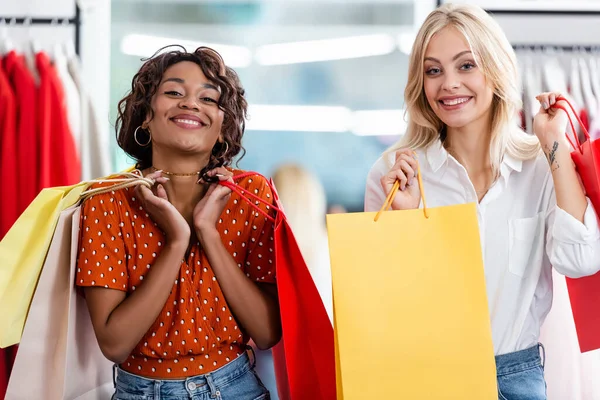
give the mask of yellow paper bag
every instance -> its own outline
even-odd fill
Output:
[[[100,180],[82,182],[72,186],[56,187],[43,189],[12,226],[0,243],[0,349],[16,344],[20,341],[29,307],[61,212],[79,202],[82,194],[92,183],[112,179],[114,175]],[[129,184],[127,179],[115,180],[117,188]],[[129,169],[122,174],[128,173],[134,169]]]
[[[0,347],[4,348],[19,342],[23,329],[28,308],[32,298],[58,219],[60,212],[76,203],[85,186],[80,184],[71,186],[50,188],[42,190],[34,200],[21,215],[0,243]]]
[[[375,212],[327,215],[333,286],[338,399],[408,399],[412,400],[469,399],[486,400],[497,399],[496,372],[475,203],[426,209],[383,212],[378,220]],[[382,209],[386,208],[396,190],[396,186]]]

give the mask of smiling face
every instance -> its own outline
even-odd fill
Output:
[[[151,103],[153,115],[148,115],[143,125],[151,132],[153,151],[158,153],[162,149],[179,152],[190,153],[203,153],[208,157],[217,140],[222,141],[221,135],[224,113],[218,106],[220,95],[218,87],[207,79],[199,65],[190,61],[181,61],[169,67],[164,74]]]
[[[467,42],[462,34],[452,27],[447,27],[435,34],[430,41],[425,53],[424,64],[424,89],[427,100],[430,106],[440,120],[450,128],[463,128],[477,122],[489,121],[493,96],[493,88],[487,83],[486,78],[475,62],[475,58]]]

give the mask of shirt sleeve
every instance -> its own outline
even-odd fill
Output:
[[[92,196],[82,204],[78,260],[76,276],[76,285],[83,287],[90,287],[94,286],[127,291],[128,275],[126,264],[126,249],[119,222],[117,201],[114,192]]]
[[[597,215],[589,199],[587,199],[588,204],[584,216],[583,223],[578,220],[556,205],[556,198],[552,192],[549,210],[547,217],[547,237],[546,252],[553,267],[560,273],[572,278],[577,278],[594,274],[600,270],[600,232]]]
[[[376,212],[382,207],[385,202],[387,196],[381,185],[380,180],[386,173],[389,169],[386,164],[385,159],[381,156],[375,163],[368,174],[367,179],[365,192],[364,211],[367,212]]]
[[[274,222],[267,218],[261,213],[252,208],[253,214],[251,221],[249,240],[248,244],[249,248],[245,262],[245,271],[248,277],[256,282],[269,283],[276,283],[275,249],[274,234]],[[265,179],[261,177],[260,179],[252,178],[257,182],[256,186],[251,188],[253,194],[267,201],[271,205],[262,204],[255,204],[272,217],[275,218],[275,213],[273,209],[273,194],[268,184]]]

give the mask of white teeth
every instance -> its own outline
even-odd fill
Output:
[[[184,119],[174,119],[175,122],[185,123],[186,124],[199,126],[200,124],[200,122],[192,120]]]
[[[470,99],[468,98],[455,98],[457,99],[448,100],[444,100],[441,102],[445,105],[455,105],[467,102]]]

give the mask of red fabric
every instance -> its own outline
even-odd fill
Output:
[[[280,400],[331,400],[336,398],[336,380],[334,335],[333,328],[314,282],[307,267],[284,213],[272,180],[270,184],[276,206],[275,230],[274,235],[277,283],[283,335],[283,343],[273,348]],[[263,202],[260,198],[244,191],[240,186],[226,182],[219,183],[229,187],[250,202],[256,210],[267,216],[261,209],[255,206],[255,202]],[[233,177],[238,180],[249,175],[259,175],[254,172]],[[281,366],[277,360],[285,360],[285,365]],[[290,393],[284,393],[288,388]]]
[[[566,278],[573,316],[578,337],[581,352],[585,352],[600,349],[600,300],[600,272],[594,275],[577,279]],[[571,143],[575,149],[571,155],[584,186],[587,195],[596,211],[600,213],[600,140],[591,141],[585,124],[577,115],[571,104],[569,104],[582,128],[584,134],[587,139],[583,144],[578,143]],[[557,103],[553,106],[568,111]],[[572,129],[575,133],[574,121],[570,121]]]
[[[585,129],[587,131],[589,131],[590,127],[589,115],[586,109],[582,109],[580,112],[579,117],[581,121],[582,125]]]
[[[17,188],[18,190],[16,171],[17,150],[16,145],[16,115],[15,108],[16,104],[14,94],[6,75],[1,67],[0,70],[0,182],[2,182],[2,190],[3,196],[0,197],[0,240],[18,218],[17,201]],[[4,398],[6,391],[10,374],[14,360],[13,349],[9,348],[7,349],[0,349],[0,398]]]
[[[74,139],[69,127],[67,113],[66,100],[62,84],[54,67],[45,53],[41,52],[36,55],[37,68],[40,76],[40,84],[38,102],[40,122],[40,184],[39,189],[56,186],[71,185],[80,182],[81,168]]]
[[[18,197],[18,213],[21,214],[38,193],[39,171],[39,140],[37,128],[36,84],[33,77],[25,64],[24,58],[12,51],[4,58],[4,65],[6,73],[16,96],[16,113],[17,147],[18,158],[16,172],[19,184]]]
[[[18,188],[16,175],[17,163],[16,128],[15,96],[4,71],[0,67],[0,182],[2,182],[2,191],[4,195],[0,199],[0,239],[4,236],[18,217],[17,200],[17,192]]]

